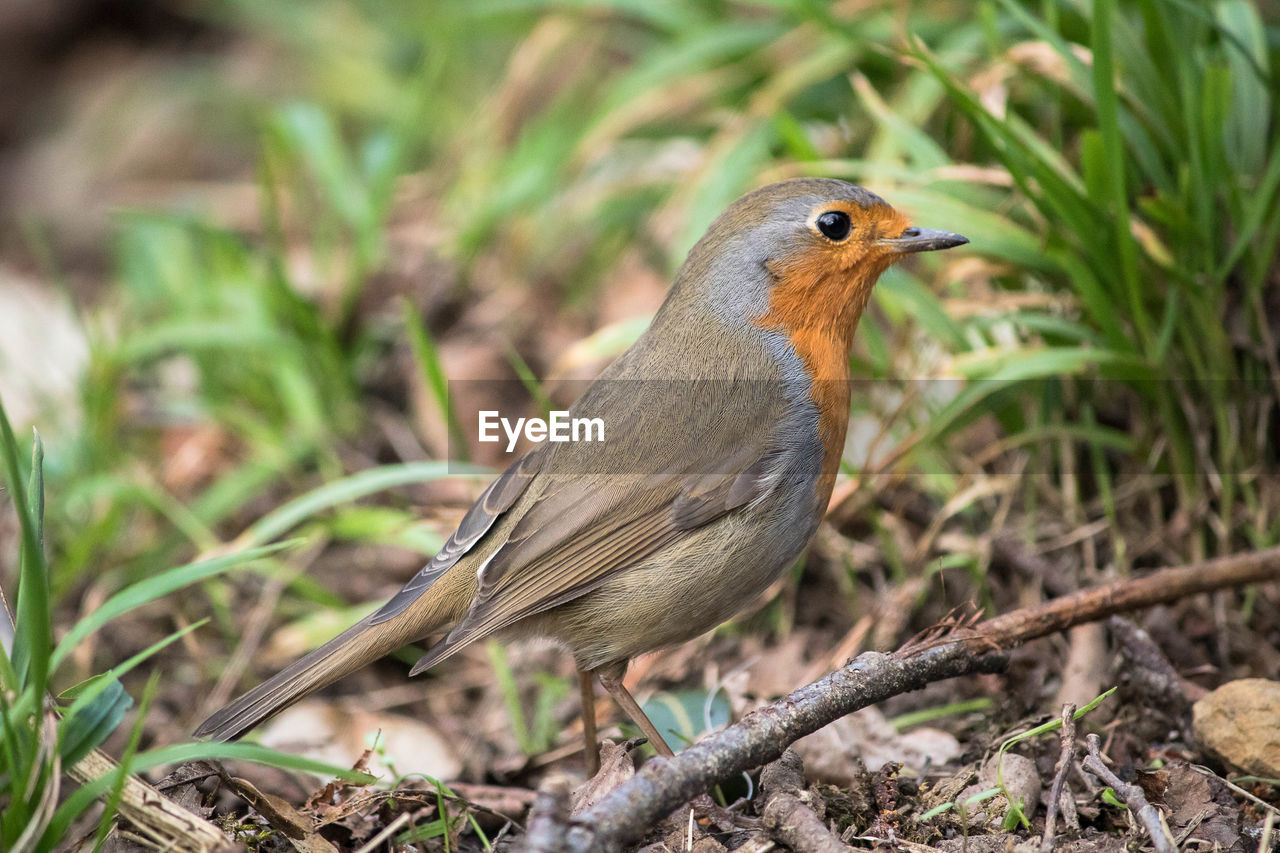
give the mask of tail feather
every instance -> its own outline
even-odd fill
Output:
[[[194,735],[219,741],[233,740],[293,703],[407,644],[447,630],[463,618],[475,593],[477,580],[474,570],[466,565],[460,565],[438,578],[392,618],[375,623],[376,614],[366,618],[215,713],[200,725]]]
[[[367,620],[363,620],[213,714],[196,729],[195,736],[218,741],[234,740],[284,708],[400,647],[413,639],[387,625],[373,625]]]

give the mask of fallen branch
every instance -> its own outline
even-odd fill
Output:
[[[1099,739],[1096,734],[1089,734],[1086,738],[1086,746],[1088,754],[1082,761],[1083,768],[1098,777],[1121,797],[1148,834],[1157,853],[1177,853],[1178,846],[1170,835],[1158,809],[1148,802],[1140,787],[1122,781],[1106,766],[1100,752]]]
[[[526,834],[516,848],[521,853],[563,853],[566,848],[565,829],[569,826],[571,790],[568,781],[562,776],[557,775],[549,778],[538,789],[529,814]]]
[[[825,821],[806,801],[802,759],[795,751],[787,750],[780,759],[766,767],[761,773],[761,785],[764,796],[764,805],[762,811],[764,826],[774,838],[792,850],[807,853],[848,853],[852,848],[841,841],[828,827]]]
[[[1036,607],[1022,609],[954,632],[941,640],[912,644],[894,654],[865,653],[830,675],[744,717],[741,721],[669,758],[651,759],[636,775],[574,821],[566,849],[576,852],[617,849],[642,837],[650,826],[689,800],[731,776],[775,761],[791,743],[854,711],[939,680],[977,672],[992,672],[1002,668],[1004,652],[1025,642],[1076,625],[1210,591],[1261,582],[1280,581],[1280,547],[1263,551],[1161,570],[1143,577],[1079,591]]]
[[[118,807],[119,814],[136,827],[140,834],[158,849],[188,853],[204,853],[234,849],[233,845],[215,825],[169,799],[159,791],[136,776],[130,775],[125,778]],[[104,752],[95,748],[67,772],[81,784],[86,784],[118,769],[118,764]]]
[[[1055,766],[1055,773],[1046,806],[1045,826],[1040,846],[1041,853],[1051,853],[1054,848],[1055,828],[1057,813],[1065,790],[1066,778],[1070,770],[1075,751],[1076,730],[1075,719],[1076,707],[1068,702],[1063,708],[1061,715],[1062,726],[1060,736],[1061,749],[1059,758]],[[1067,791],[1068,799],[1071,794]]]

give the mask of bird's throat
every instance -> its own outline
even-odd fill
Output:
[[[849,352],[857,325],[881,270],[863,266],[850,275],[834,276],[830,271],[797,264],[790,267],[780,265],[772,269],[776,282],[771,291],[769,309],[755,320],[756,326],[783,332],[804,364],[810,380],[809,395],[818,412],[820,436],[824,450],[822,473],[817,484],[819,505],[825,507],[831,493],[842,454],[849,417],[850,390]]]

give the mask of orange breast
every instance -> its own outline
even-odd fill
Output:
[[[784,332],[806,367],[811,383],[809,394],[818,411],[820,436],[824,450],[822,470],[817,486],[818,505],[825,509],[835,482],[848,424],[850,398],[848,357],[854,330],[883,266],[866,261],[841,274],[829,255],[812,253],[792,262],[770,266],[776,281],[771,293],[769,309],[755,321],[757,326]]]

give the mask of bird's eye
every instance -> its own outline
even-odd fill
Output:
[[[848,214],[842,211],[828,211],[821,214],[816,221],[816,225],[823,235],[829,239],[838,242],[842,241],[848,237],[852,228],[851,220]]]

